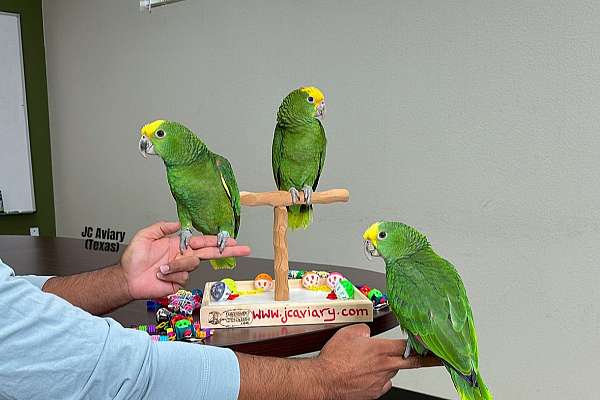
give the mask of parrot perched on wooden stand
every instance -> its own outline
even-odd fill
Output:
[[[324,165],[326,150],[326,140],[325,131],[319,118],[323,117],[325,109],[324,95],[317,87],[302,87],[291,92],[283,99],[277,114],[277,122],[274,133],[272,148],[272,166],[274,178],[278,189],[290,192],[294,203],[299,202],[299,190],[303,191],[306,204],[298,205],[292,205],[288,207],[288,226],[293,229],[300,228],[306,228],[310,225],[312,218],[312,210],[311,197],[317,186]]]
[[[389,303],[401,326],[408,336],[407,345],[404,357],[408,357],[413,350],[422,355],[430,352],[441,358],[449,373],[461,400],[491,400],[492,396],[479,373],[477,340],[472,312],[462,280],[452,264],[435,253],[425,236],[413,228],[402,223],[384,221],[375,223],[364,232],[365,250],[368,257],[379,256],[385,260],[388,297]]]
[[[144,126],[141,130],[139,149],[143,156],[152,155],[159,155],[165,164],[169,186],[176,203],[178,216],[181,225],[180,238],[180,249],[182,253],[187,248],[192,226],[202,234],[217,235],[217,243],[221,253],[224,249],[228,238],[232,236],[236,238],[239,230],[240,222],[240,197],[238,187],[232,167],[227,159],[210,151],[202,141],[186,127],[179,123],[165,120],[156,120]],[[231,269],[237,264],[234,257],[209,260],[214,269]]]

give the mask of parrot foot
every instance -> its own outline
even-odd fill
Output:
[[[220,253],[223,253],[227,243],[227,239],[231,236],[230,235],[227,231],[220,231],[217,235],[217,245],[219,249]]]
[[[305,203],[305,204],[310,206],[312,203],[312,198],[313,190],[311,186],[305,185],[302,190],[304,195]]]
[[[292,204],[295,204],[299,202],[300,200],[299,191],[295,188],[293,187],[289,189],[289,190],[292,200]]]
[[[408,359],[406,358],[410,357],[411,349],[410,341],[408,340],[407,339],[405,350],[403,356],[404,359]]]
[[[189,244],[189,240],[192,236],[192,232],[189,228],[187,229],[182,229],[180,232],[180,251],[182,255],[187,248]]]

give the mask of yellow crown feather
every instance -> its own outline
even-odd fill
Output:
[[[159,127],[166,121],[164,120],[160,119],[149,123],[143,126],[141,130],[141,135],[143,135],[149,138],[151,138]]]
[[[324,100],[324,95],[321,91],[321,90],[316,87],[312,86],[308,86],[304,87],[299,88],[301,91],[306,93],[310,96],[314,98],[314,104],[318,105],[320,103]]]

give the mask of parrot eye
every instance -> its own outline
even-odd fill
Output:
[[[314,103],[314,98],[311,96],[310,95],[307,99],[308,102],[310,103]]]
[[[165,132],[162,130],[158,130],[157,132],[156,130],[155,136],[159,138],[163,138],[165,136]]]
[[[379,232],[378,237],[379,239],[383,240],[387,237],[387,233],[382,231],[383,232]]]

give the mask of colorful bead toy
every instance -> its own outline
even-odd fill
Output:
[[[380,290],[376,289],[372,289],[368,292],[367,297],[372,301],[377,300],[383,296],[382,292]]]
[[[288,279],[300,279],[304,276],[305,272],[306,271],[300,270],[288,270]]]
[[[271,290],[273,287],[273,281],[272,277],[268,274],[264,273],[261,273],[255,277],[254,283],[254,287],[257,289],[262,289],[266,291]]]
[[[168,308],[173,311],[183,313],[187,315],[191,315],[195,307],[195,304],[192,292],[186,290],[180,289],[174,294],[167,296],[169,300]]]
[[[330,274],[329,272],[325,271],[313,271],[315,272],[323,279],[327,279]]]
[[[342,274],[338,272],[331,272],[327,278],[326,277],[326,282],[329,289],[334,290],[338,282],[344,278]]]
[[[166,308],[160,308],[156,313],[156,319],[158,323],[166,321],[168,321],[173,317],[174,313],[173,313]]]
[[[168,321],[163,321],[156,325],[156,331],[159,332],[166,332],[166,328],[168,327]]]
[[[174,328],[168,328],[166,329],[167,337],[169,341],[173,341],[176,340],[176,335],[173,329]]]
[[[147,300],[146,304],[147,308],[147,311],[151,311],[152,312],[157,311],[160,307],[161,309],[161,304],[153,300]]]
[[[177,321],[175,324],[175,331],[177,340],[179,340],[188,339],[194,337],[194,333],[193,329],[192,324],[189,320],[185,319],[184,319]]]
[[[231,291],[227,285],[224,282],[220,281],[214,283],[211,287],[210,291],[211,299],[216,302],[224,301],[228,299]]]
[[[221,280],[229,289],[232,294],[238,294],[237,285],[233,279],[229,278],[225,278]]]
[[[346,300],[347,299],[352,299],[354,296],[354,287],[352,283],[348,280],[346,279],[341,279],[337,284],[334,290],[336,295],[338,299]]]
[[[203,293],[201,289],[193,289],[191,292],[195,304],[194,307],[195,310],[199,309],[201,305]]]
[[[321,278],[317,273],[313,272],[306,272],[302,278],[302,285],[304,288],[313,290],[318,288],[322,285],[320,285]]]
[[[371,289],[370,287],[366,285],[363,285],[358,287],[359,291],[367,297],[368,297],[368,293],[369,293]]]

